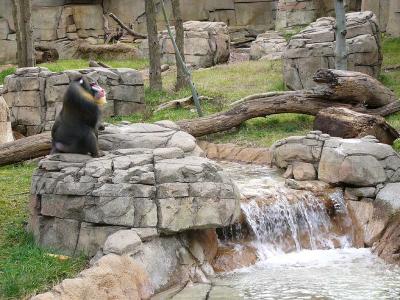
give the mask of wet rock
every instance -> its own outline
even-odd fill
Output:
[[[222,245],[218,248],[218,252],[212,265],[216,273],[217,272],[227,272],[232,271],[236,269],[250,266],[256,263],[257,259],[257,250],[251,246],[246,244],[240,245],[240,249],[239,249],[233,245]]]
[[[373,252],[386,261],[386,262],[400,265],[400,236],[398,232],[400,224],[400,215],[398,214],[391,218],[390,222],[384,232],[383,236],[379,240],[373,247]]]
[[[400,192],[400,182],[396,182],[398,183],[390,183],[386,184],[384,188],[379,191],[376,197],[376,200],[381,202],[391,207],[392,211],[398,211],[400,208],[400,196],[399,198]]]
[[[362,201],[347,201],[347,207],[351,210],[354,217],[353,224],[361,230],[363,242],[366,246],[371,247],[382,235],[388,223],[390,216],[388,211],[385,206],[378,203]]]
[[[297,162],[293,164],[293,173],[294,179],[302,181],[303,180],[312,180],[316,179],[316,172],[314,167],[311,163]]]
[[[345,190],[345,198],[353,200],[357,200],[360,198],[374,198],[376,195],[376,188],[374,187],[354,188],[347,187]]]
[[[204,300],[208,298],[208,294],[211,289],[211,285],[209,284],[195,284],[193,285],[188,285],[181,291],[170,299],[173,300],[185,300],[189,299],[194,300]]]

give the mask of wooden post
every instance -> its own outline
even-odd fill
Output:
[[[150,90],[162,91],[161,65],[161,56],[160,49],[156,19],[156,10],[154,0],[145,0],[145,8],[146,18],[148,37],[149,55],[150,65],[149,73],[150,81]]]
[[[347,70],[347,59],[346,40],[346,36],[347,32],[346,27],[346,18],[344,4],[344,0],[335,0],[336,24],[336,38],[335,61],[335,68],[341,70]]]
[[[186,65],[179,50],[174,37],[172,33],[170,28],[170,24],[166,13],[164,2],[163,0],[160,1],[165,21],[167,26],[167,30],[172,42],[177,60],[177,64],[180,64],[189,80],[189,84],[192,92],[192,95],[196,108],[199,118],[203,116],[197,91],[193,83],[191,74]]]

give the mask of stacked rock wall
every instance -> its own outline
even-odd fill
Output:
[[[194,67],[209,67],[220,63],[224,63],[228,61],[230,53],[230,38],[228,32],[228,28],[225,23],[217,22],[210,22],[190,21],[184,23],[185,55],[185,62]],[[160,32],[160,44],[162,59],[163,63],[170,64],[175,64],[175,53],[173,45],[167,31]],[[141,47],[141,51],[144,57],[148,55],[148,40],[143,40]]]
[[[290,88],[295,90],[302,89],[308,89],[314,86],[313,75],[319,68],[335,68],[335,19],[330,17],[327,17],[319,19],[291,38],[283,55],[284,63],[284,80],[286,85]],[[370,12],[363,12],[361,13],[350,13],[346,14],[347,33],[346,38],[348,57],[348,70],[356,71],[364,73],[374,77],[378,76],[380,72],[382,61],[380,34],[378,22],[374,14]]]
[[[71,81],[83,75],[85,75],[92,80],[94,80],[106,90],[108,102],[104,109],[104,116],[121,115],[127,115],[144,110],[144,85],[142,74],[136,70],[123,68],[117,69],[93,68],[78,70],[72,70],[58,73],[52,72],[45,68],[39,67],[34,68],[21,68],[16,70],[15,74],[6,77],[4,86],[2,91],[2,95],[10,108],[11,112],[11,118],[13,126],[16,130],[25,135],[31,135],[39,133],[46,130],[50,130],[58,113],[59,113],[62,107],[63,97]]]
[[[56,249],[60,252],[68,254],[83,252],[93,256],[106,240],[107,236],[122,229],[135,228],[141,232],[152,229],[157,233],[171,234],[189,230],[221,227],[230,225],[238,218],[240,211],[239,202],[240,196],[234,183],[226,177],[219,166],[206,158],[195,156],[201,153],[192,136],[175,128],[169,128],[159,125],[138,124],[115,126],[109,126],[100,134],[100,148],[111,152],[99,158],[75,154],[60,154],[52,155],[40,161],[38,170],[33,175],[31,192],[32,196],[30,226],[39,244],[45,247]]]

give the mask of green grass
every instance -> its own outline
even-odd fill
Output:
[[[384,38],[382,47],[384,56],[383,63],[383,68],[390,66],[400,65],[400,38]],[[383,84],[393,90],[400,99],[400,70],[395,70],[397,71],[383,72],[381,73],[380,80]],[[391,125],[399,131],[400,131],[400,113],[396,113],[386,118],[387,122]],[[400,152],[400,141],[397,141],[394,146],[395,149]]]
[[[40,64],[39,66],[45,67],[54,72],[60,72],[65,70],[74,69],[79,69],[88,68],[88,60],[84,59],[69,59],[67,60],[59,60],[55,62],[47,63]],[[117,68],[131,68],[139,70],[144,69],[148,67],[148,59],[136,59],[134,60],[102,60],[100,61],[112,67]]]
[[[0,84],[1,86],[4,82],[5,77],[14,73],[16,69],[15,67],[12,67],[8,68],[0,72]]]
[[[28,209],[29,194],[31,178],[35,165],[29,164],[22,164],[18,165],[10,166],[0,168],[0,299],[18,299],[22,297],[46,290],[64,278],[73,276],[85,267],[86,261],[84,257],[73,258],[63,261],[47,255],[48,251],[36,246],[31,235],[25,231],[25,225],[28,214],[27,207]]]

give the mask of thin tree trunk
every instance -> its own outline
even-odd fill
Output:
[[[18,67],[33,67],[35,64],[35,54],[33,38],[33,33],[31,21],[31,0],[13,0],[13,12],[15,25],[17,33],[17,47]]]
[[[13,0],[12,3],[13,8],[12,10],[14,22],[15,29],[16,31],[17,51],[17,63],[19,66],[23,64],[22,59],[22,47],[21,42],[22,40],[21,35],[21,31],[19,25],[19,14],[20,16],[19,9],[18,0]]]
[[[335,61],[335,65],[336,69],[343,70],[347,70],[347,61],[346,40],[346,36],[347,32],[346,27],[346,20],[344,4],[344,0],[335,0],[336,24],[336,40]]]
[[[160,49],[156,19],[156,10],[154,0],[145,0],[145,8],[147,28],[148,35],[149,53],[150,67],[149,71],[150,83],[150,90],[162,91],[161,65],[161,56]]]
[[[184,47],[184,32],[182,16],[180,6],[180,0],[172,0],[171,5],[172,3],[172,9],[173,15],[175,22],[174,26],[175,28],[175,37],[177,46],[184,62],[185,62]],[[179,58],[177,53],[175,53],[176,58],[177,72],[177,79],[175,89],[179,90],[187,86],[188,86],[188,79],[182,66],[178,63]]]

